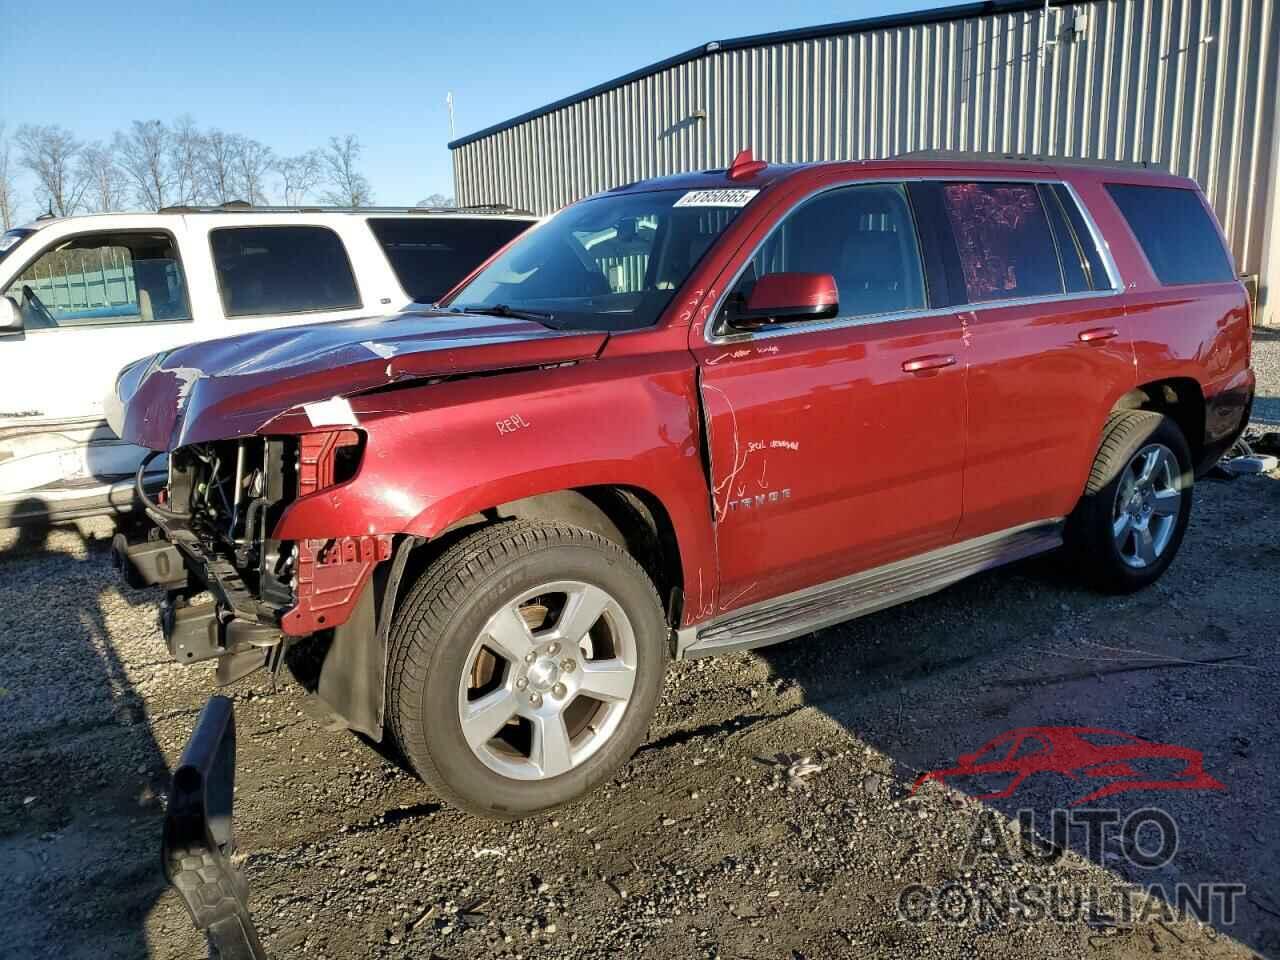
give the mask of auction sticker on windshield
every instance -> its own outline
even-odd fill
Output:
[[[758,193],[759,189],[706,189],[702,190],[693,190],[686,193],[672,206],[676,207],[743,207]]]

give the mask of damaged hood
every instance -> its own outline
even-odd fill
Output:
[[[606,333],[555,331],[528,320],[424,310],[383,317],[279,328],[190,345],[137,361],[122,371],[107,402],[107,420],[117,435],[129,442],[154,450],[171,450],[193,443],[252,435],[278,416],[300,405],[320,404],[405,380],[546,365],[596,357],[608,337]]]

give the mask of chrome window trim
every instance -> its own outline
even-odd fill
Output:
[[[718,297],[710,314],[711,322],[703,326],[704,342],[710,346],[730,345],[808,332],[822,332],[860,326],[977,312],[984,309],[1076,301],[1111,297],[1123,292],[1123,282],[1109,247],[1091,214],[1072,184],[1060,179],[1020,176],[920,176],[855,180],[819,187],[802,196],[753,248]],[[716,331],[725,302],[753,259],[792,213],[817,196],[835,190],[866,185],[902,185],[923,182],[1002,183],[1022,183],[1065,187],[1075,204],[1099,253],[1111,284],[1109,289],[962,303],[940,308],[926,308],[899,312],[838,317],[823,321],[799,321],[792,324],[767,325],[757,330],[724,333]]]
[[[1109,291],[1093,291],[1104,293],[1118,293],[1124,289],[1124,282],[1110,249],[1109,243],[1098,227],[1088,208],[1078,193],[1073,184],[1065,181],[1046,181],[1052,184],[1061,184],[1071,197],[1089,231],[1090,235],[1107,271],[1111,286]]]

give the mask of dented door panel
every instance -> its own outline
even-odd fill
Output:
[[[798,324],[786,335],[697,347],[708,430],[722,596],[716,614],[950,543],[960,519],[965,435],[964,345],[958,318],[947,314],[808,331]],[[910,373],[903,366],[923,357],[955,357],[954,363]]]

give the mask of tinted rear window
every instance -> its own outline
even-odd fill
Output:
[[[379,218],[368,221],[371,229],[384,251],[406,294],[416,302],[425,303],[435,302],[499,248],[530,226],[529,222],[487,218],[455,219],[418,217],[414,218]]]
[[[1229,281],[1235,278],[1234,270],[1215,225],[1196,192],[1186,189],[1108,183],[1107,189],[1134,233],[1160,282],[1167,285]]]
[[[230,317],[286,314],[359,308],[361,303],[347,253],[339,237],[328,228],[307,226],[264,226],[214,229],[209,236],[225,314]]]

